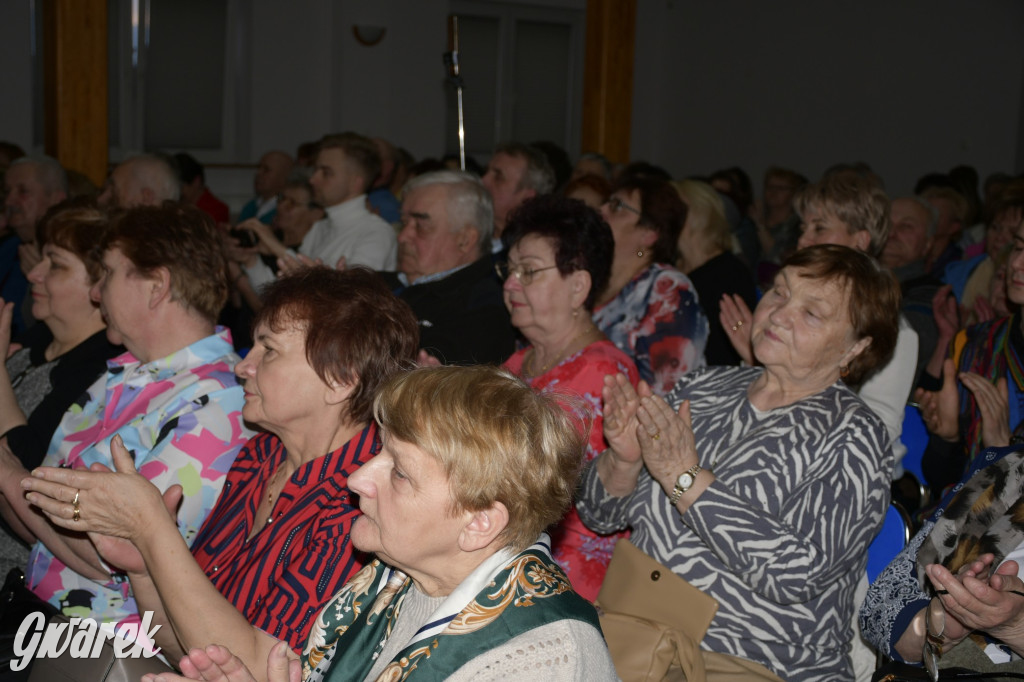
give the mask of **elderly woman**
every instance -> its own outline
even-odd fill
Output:
[[[43,468],[24,482],[31,500],[68,528],[125,538],[138,550],[128,553],[133,591],[140,606],[171,626],[158,634],[157,642],[166,653],[178,656],[192,647],[216,640],[227,645],[247,662],[264,661],[277,637],[299,652],[321,607],[363,564],[348,541],[358,511],[348,488],[348,477],[372,457],[378,437],[370,410],[378,388],[391,374],[413,365],[418,341],[415,317],[371,271],[357,268],[343,273],[318,266],[276,281],[268,287],[255,327],[255,347],[234,369],[245,389],[244,419],[266,430],[244,446],[227,475],[225,488],[189,550],[164,507],[159,490],[135,472],[128,455],[115,460],[120,473],[82,472]],[[78,522],[59,516],[77,490],[81,513]],[[108,561],[124,566],[124,545],[97,540],[98,546],[112,548]]]
[[[90,299],[90,290],[102,274],[101,264],[95,253],[109,224],[106,214],[93,206],[81,203],[63,202],[49,211],[37,227],[42,259],[27,275],[31,286],[33,317],[40,322],[19,338],[20,349],[14,352],[0,371],[0,430],[10,448],[27,468],[39,465],[65,411],[105,370],[106,360],[124,350],[107,341],[101,308]],[[6,344],[10,320],[6,314],[0,317],[0,344]],[[0,347],[3,357],[7,356],[5,345]]]
[[[599,630],[595,609],[572,590],[567,578],[550,555],[544,529],[563,517],[573,494],[583,442],[579,427],[553,396],[534,391],[502,369],[478,366],[420,369],[391,380],[377,398],[374,411],[384,440],[381,452],[348,479],[363,513],[352,529],[352,544],[377,556],[322,610],[303,653],[302,674],[307,680],[502,679],[615,680],[616,676]],[[192,651],[180,668],[192,679],[221,679],[217,675],[233,670],[231,679],[251,679],[238,673],[239,661],[221,646]],[[283,650],[278,646],[267,662],[268,678],[275,682],[289,678]],[[170,681],[179,677],[163,675],[147,679]],[[298,679],[298,661],[290,672]]]
[[[510,261],[497,267],[504,280],[504,298],[514,324],[530,344],[510,357],[504,365],[537,389],[578,396],[584,399],[574,407],[589,412],[581,418],[592,419],[586,453],[588,462],[605,449],[600,400],[604,375],[622,373],[635,385],[637,378],[634,363],[596,328],[591,320],[594,299],[608,280],[614,246],[611,231],[597,213],[578,202],[551,195],[530,200],[513,213],[501,237]],[[601,537],[585,527],[572,509],[553,534],[552,554],[568,575],[576,592],[592,602],[597,597],[617,536]]]
[[[751,308],[756,304],[757,296],[752,272],[732,251],[732,233],[726,217],[722,198],[714,188],[705,183],[693,180],[684,180],[673,183],[688,210],[678,242],[679,258],[676,266],[689,277],[694,286],[710,327],[705,353],[706,362],[710,365],[738,365],[742,359],[732,346],[720,320],[720,304],[723,296],[736,297]]]
[[[667,181],[633,176],[620,182],[602,208],[602,216],[611,227],[615,243],[615,252],[608,285],[599,294],[593,318],[595,323],[613,343],[634,360],[640,375],[659,396],[667,392],[684,373],[703,366],[708,325],[689,278],[669,265],[675,262],[678,236],[686,217],[686,208],[675,189]]]
[[[741,658],[760,668],[760,679],[851,679],[848,656],[854,589],[865,569],[867,548],[888,508],[891,455],[882,423],[843,382],[856,382],[892,353],[898,326],[899,290],[894,280],[865,255],[844,247],[827,245],[803,249],[789,258],[754,313],[754,352],[762,367],[712,368],[685,376],[664,401],[642,384],[636,393],[622,377],[608,378],[605,394],[605,430],[610,446],[584,473],[579,511],[584,523],[602,533],[631,527],[635,546],[718,601],[718,609],[700,645],[706,651]]]
[[[252,434],[242,423],[243,394],[231,371],[238,358],[232,351],[230,335],[215,329],[214,320],[226,298],[225,267],[217,231],[209,216],[192,207],[133,208],[114,221],[100,243],[103,276],[91,291],[107,322],[107,339],[129,350],[108,362],[108,369],[64,415],[42,463],[48,466],[87,470],[93,464],[112,465],[111,443],[115,436],[135,453],[135,467],[161,491],[177,485],[184,489],[176,515],[180,535],[190,543],[218,497],[229,465]],[[6,445],[0,445],[0,489],[5,499],[4,518],[23,536],[37,540],[26,570],[28,587],[43,599],[74,616],[88,615],[102,622],[138,622],[137,606],[121,572],[104,563],[84,532],[68,532],[52,524],[27,503],[19,482],[29,474]]]
[[[846,246],[877,257],[886,241],[890,226],[888,198],[882,189],[863,177],[849,174],[830,174],[818,183],[806,187],[798,193],[794,203],[801,220],[802,232],[798,245],[800,249],[819,244],[833,244]],[[901,316],[896,348],[891,359],[882,365],[857,388],[859,395],[884,423],[888,432],[894,455],[894,480],[903,476],[900,461],[907,451],[901,440],[905,404],[912,390],[917,364],[917,334],[905,318]],[[753,362],[751,342],[751,312],[745,301],[729,296],[722,298],[720,320],[734,347],[749,365]]]
[[[42,259],[27,275],[32,288],[32,316],[40,322],[20,337],[21,348],[15,351],[0,370],[0,431],[9,448],[26,468],[38,467],[65,412],[105,370],[107,360],[124,350],[108,342],[99,306],[90,300],[89,290],[101,276],[101,266],[93,251],[99,244],[108,225],[107,215],[94,207],[65,202],[50,210],[37,227]],[[0,574],[27,561],[28,549],[5,531],[0,534]],[[14,304],[7,303],[0,317],[0,357],[6,357]]]
[[[1024,453],[1019,445],[984,450],[953,491],[947,494],[907,547],[889,564],[872,585],[861,611],[862,632],[881,652],[901,662],[922,663],[931,672],[950,665],[986,672],[1024,672],[1024,584],[1019,577],[1024,563],[1024,529],[1017,518],[1024,503]],[[985,637],[967,639],[974,633]]]

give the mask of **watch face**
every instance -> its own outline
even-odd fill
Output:
[[[690,473],[686,472],[686,473],[681,474],[677,480],[677,485],[685,491],[693,485],[694,481],[694,477]]]

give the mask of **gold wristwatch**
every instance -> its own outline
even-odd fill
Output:
[[[696,476],[702,469],[699,465],[695,465],[680,475],[677,479],[672,493],[670,499],[672,506],[676,505],[682,495],[690,489],[695,482]]]

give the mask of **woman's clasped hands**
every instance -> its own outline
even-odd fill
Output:
[[[635,391],[623,374],[606,377],[602,395],[604,402],[604,433],[610,447],[609,454],[623,473],[632,477],[631,484],[616,492],[627,494],[631,491],[642,466],[646,466],[650,474],[661,486],[667,494],[671,494],[678,476],[698,462],[690,416],[689,401],[683,401],[677,413],[661,397],[654,395],[646,382],[641,381]]]
[[[141,555],[133,544],[144,537],[155,513],[167,513],[173,518],[182,496],[181,486],[172,486],[163,494],[148,480],[137,472],[133,459],[118,434],[111,442],[111,451],[116,473],[101,464],[93,464],[89,470],[51,467],[39,467],[21,481],[27,500],[39,509],[57,526],[74,531],[86,532],[104,560],[127,571],[144,571]]]

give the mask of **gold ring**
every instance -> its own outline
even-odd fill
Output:
[[[651,436],[653,440],[659,440],[660,438],[660,431]]]
[[[72,501],[72,505],[75,507],[78,507],[79,499],[80,489],[76,491],[75,495]]]
[[[78,504],[73,505],[73,512],[72,521],[76,522],[80,521],[80,508]]]

